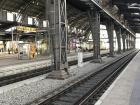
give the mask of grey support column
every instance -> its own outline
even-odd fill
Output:
[[[136,37],[134,37],[134,48],[136,48]]]
[[[13,14],[13,19],[15,23],[17,21],[17,17],[16,14]]]
[[[23,25],[27,25],[28,23],[28,16],[27,15],[23,15],[22,18],[22,23]]]
[[[131,48],[130,39],[130,34],[128,34],[128,40],[129,50]]]
[[[134,35],[132,38],[132,48],[135,48],[135,40],[136,42]]]
[[[120,54],[121,52],[121,28],[119,28],[115,27],[116,34],[118,46],[118,50],[117,53]]]
[[[114,27],[114,23],[110,20],[106,25],[108,34],[109,42],[109,49],[110,53],[109,56],[112,57],[114,56],[114,37],[113,33]]]
[[[67,22],[66,5],[66,0],[46,0],[46,19],[50,20],[49,21],[49,33],[51,37],[52,35],[54,53],[54,57],[55,71],[52,72],[49,77],[59,79],[63,79],[67,78],[69,74],[68,71],[67,52],[66,54],[67,48]]]
[[[93,41],[93,49],[94,53],[93,62],[95,62],[99,63],[103,60],[101,60],[100,49],[100,15],[99,11],[94,8],[93,8],[88,12],[89,16],[89,22],[92,35]]]
[[[133,37],[131,35],[131,46],[133,50]]]
[[[125,53],[126,49],[126,33],[125,31],[122,35],[123,46],[123,50]]]
[[[132,36],[131,34],[130,38],[131,50],[132,48]]]
[[[129,49],[129,45],[128,41],[130,41],[128,39],[129,35],[127,33],[126,35],[126,49],[128,50]]]
[[[43,20],[40,20],[39,18],[39,22],[38,27],[43,27]]]
[[[7,21],[7,11],[2,10],[2,19],[3,21]]]

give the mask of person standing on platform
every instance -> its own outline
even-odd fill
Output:
[[[35,57],[36,51],[36,47],[35,43],[32,42],[30,46],[30,51],[31,59],[34,59]]]

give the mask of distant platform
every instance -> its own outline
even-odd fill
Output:
[[[29,63],[41,61],[50,59],[52,57],[50,57],[46,55],[47,56],[43,55],[45,56],[37,55],[35,59],[24,59],[20,60],[18,59],[18,55],[16,54],[0,53],[0,67],[4,67],[17,65]],[[73,52],[73,53],[68,54],[68,56],[76,56],[77,54],[77,52]],[[91,52],[84,52],[84,55],[91,54],[89,55],[93,55],[93,53]],[[106,50],[102,50],[101,53],[102,54],[108,53],[108,51]]]
[[[34,59],[31,60],[27,59],[19,60],[17,57],[17,55],[13,55],[11,54],[9,55],[0,57],[0,77],[11,75],[20,73],[29,71],[38,69],[46,67],[51,65],[52,63],[51,57],[47,56],[38,56]],[[77,53],[71,53],[73,54],[69,54],[68,57],[68,61],[78,60],[77,59]],[[90,57],[94,54],[91,52],[86,52],[82,55],[84,55],[84,57]],[[103,53],[107,53],[105,50]]]
[[[49,60],[49,57],[45,56],[38,56],[34,59],[29,59],[31,60],[27,59],[18,60],[20,59],[18,59],[18,55],[16,54],[0,54],[0,67],[3,67],[12,65],[16,65],[26,63],[38,61],[43,60],[47,60],[47,57]]]
[[[129,64],[121,74],[114,82],[109,88],[103,95],[100,99],[95,105],[140,105],[140,51],[135,57]]]

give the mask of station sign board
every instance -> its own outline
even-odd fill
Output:
[[[37,28],[30,27],[24,26],[18,26],[16,27],[17,31],[30,32],[37,32]]]

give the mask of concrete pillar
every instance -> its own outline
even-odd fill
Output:
[[[121,52],[121,28],[119,28],[115,27],[117,40],[118,45],[118,49],[117,53],[120,54]]]
[[[92,34],[93,42],[93,49],[94,53],[93,62],[95,62],[99,63],[103,60],[101,60],[100,49],[100,15],[99,11],[94,8],[93,8],[88,12],[89,16],[89,20],[90,28]]]
[[[106,25],[108,34],[109,42],[109,52],[110,50],[109,56],[113,57],[114,55],[114,37],[113,33],[114,27],[114,23],[110,20]]]

